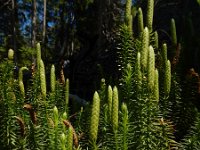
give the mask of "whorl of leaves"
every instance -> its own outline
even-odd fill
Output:
[[[128,63],[133,64],[134,62],[134,56],[133,58],[134,54],[133,43],[133,39],[131,35],[132,34],[129,30],[127,25],[123,24],[120,28],[118,39],[118,48],[117,46],[118,52],[117,50],[118,56],[118,63],[117,61],[119,68],[119,70],[123,70],[125,67],[126,69],[126,67]]]

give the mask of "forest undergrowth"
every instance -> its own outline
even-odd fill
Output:
[[[175,20],[172,18],[170,22],[170,44],[159,40],[159,36],[157,31],[153,29],[154,0],[147,0],[147,11],[144,17],[142,8],[138,8],[136,18],[132,14],[132,4],[131,0],[127,0],[126,4],[123,24],[121,24],[117,33],[116,46],[115,44],[117,58],[116,62],[118,69],[119,78],[117,83],[113,83],[110,86],[105,79],[101,79],[101,85],[99,85],[99,90],[95,91],[92,100],[86,102],[77,96],[70,94],[69,79],[65,79],[64,73],[58,79],[55,72],[56,69],[54,65],[51,66],[50,77],[47,77],[45,66],[41,56],[40,42],[36,47],[36,64],[30,69],[26,67],[20,67],[17,77],[14,74],[14,52],[10,49],[8,52],[8,57],[4,59],[0,66],[0,139],[0,149],[11,150],[43,149],[54,150],[126,150],[200,150],[200,117],[199,108],[195,105],[199,91],[199,76],[192,67],[186,77],[181,77],[181,68],[183,60],[182,54],[181,41],[177,40]],[[26,81],[26,86],[24,86],[24,72],[31,72],[31,78]],[[50,78],[50,89],[47,88],[46,78]],[[132,24],[137,21],[136,25]]]

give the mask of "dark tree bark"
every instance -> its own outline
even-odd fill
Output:
[[[36,21],[37,15],[36,17],[37,13],[36,0],[33,0],[32,2],[33,6],[33,10],[32,13],[33,11],[32,22],[32,42],[31,45],[32,43],[32,47],[35,47],[36,43]]]
[[[16,32],[15,19],[15,14],[16,16],[15,11],[16,13],[15,6],[15,0],[12,0],[12,19],[13,33],[13,40],[12,38],[13,42],[13,49],[15,53],[14,58],[15,63],[16,61]]]
[[[43,13],[43,25],[42,38],[43,49],[45,57],[45,61],[46,59],[46,12],[47,2],[48,1],[44,0],[44,4],[43,2],[44,6]]]
[[[43,45],[45,48],[45,44],[46,40],[45,42],[46,32],[46,8],[47,2],[48,1],[44,0],[44,4],[43,17],[43,28],[42,39]]]

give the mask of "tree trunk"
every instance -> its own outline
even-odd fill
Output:
[[[42,38],[43,45],[45,48],[45,44],[46,30],[46,8],[47,2],[48,1],[44,0],[44,5],[43,16],[44,14],[43,19],[43,30],[42,37],[43,39]]]
[[[36,42],[36,20],[37,16],[36,15],[37,11],[36,6],[36,0],[33,0],[32,2],[33,6],[33,10],[32,13],[33,11],[32,22],[32,44],[31,42],[33,48],[34,46],[35,48]]]
[[[102,33],[103,29],[103,23],[105,23],[107,19],[108,18],[104,18],[106,10],[106,7],[108,3],[107,0],[101,0],[99,1],[97,0],[97,7],[98,5],[97,13],[98,11],[97,16],[97,24],[96,29],[97,27],[97,33],[98,37],[95,47],[95,51],[94,49],[92,53],[95,55],[96,55],[96,53],[100,52],[105,38]]]
[[[42,45],[43,43],[42,47],[43,45],[44,56],[46,61],[46,10],[47,0],[44,0],[44,4],[43,15],[43,26],[42,39]]]
[[[15,0],[12,0],[12,19],[13,33],[13,40],[12,38],[13,42],[13,49],[15,53],[14,58],[14,62],[16,62],[16,32],[15,19]]]

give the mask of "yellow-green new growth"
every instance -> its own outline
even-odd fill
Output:
[[[39,71],[40,66],[41,54],[41,50],[40,43],[37,43],[36,48],[36,52],[37,58],[36,62],[37,60],[37,66]]]
[[[19,84],[19,88],[21,93],[24,98],[25,94],[25,93],[23,81],[23,72],[24,70],[28,70],[28,68],[26,67],[21,67],[19,70],[18,80]]]
[[[101,101],[106,101],[106,83],[104,78],[102,78],[100,83],[100,87],[99,94]]]
[[[162,62],[164,69],[167,63],[167,45],[165,42],[162,46],[161,57],[162,55],[162,61],[164,62]]]
[[[133,21],[131,12],[132,4],[132,0],[127,0],[126,3],[125,17],[126,24],[128,27],[130,32],[132,32],[132,19]]]
[[[14,50],[10,49],[8,51],[8,58],[9,60],[13,60],[14,58]]]
[[[144,31],[143,29],[142,44],[142,48],[140,54],[141,52],[141,63],[143,71],[146,70],[147,66],[148,51],[149,49],[149,31],[147,27],[145,27]]]
[[[154,33],[154,46],[157,50],[159,47],[159,43],[158,36],[158,32],[156,30]]]
[[[126,17],[130,15],[131,15],[132,1],[133,0],[127,0],[126,2],[126,6],[125,15]]]
[[[67,120],[67,115],[68,115],[65,111],[62,115],[62,120]],[[67,130],[66,129],[66,125],[64,123],[63,125],[63,131]]]
[[[51,88],[51,92],[54,93],[55,91],[56,78],[55,73],[55,66],[53,65],[52,64],[51,69],[50,80]]]
[[[166,65],[165,72],[164,84],[164,88],[165,96],[168,97],[170,92],[171,84],[171,64],[169,60],[168,60]]]
[[[95,92],[93,97],[93,101],[91,115],[90,126],[89,135],[90,141],[96,143],[98,131],[99,122],[100,110],[100,101],[99,94],[96,92]]]
[[[159,74],[157,69],[155,69],[154,73],[155,71],[154,76],[154,97],[156,101],[159,101]]]
[[[125,74],[126,72],[125,81],[127,84],[130,84],[132,79],[132,74],[133,70],[131,65],[129,62],[126,67]]]
[[[66,79],[65,86],[65,110],[68,114],[68,110],[69,98],[69,79]]]
[[[155,71],[154,73],[155,67],[155,55],[153,47],[151,45],[149,46],[148,61],[148,65],[147,74],[148,84],[148,88],[152,91],[154,87],[154,82],[155,76],[154,78]]]
[[[67,150],[73,150],[73,130],[71,126],[70,126],[68,130],[68,134],[67,145]]]
[[[137,54],[136,64],[135,65],[136,69],[135,67],[136,74],[135,72],[136,78],[137,89],[136,90],[138,94],[141,90],[142,86],[142,79],[141,64],[141,56],[139,52]]]
[[[54,124],[55,128],[59,127],[58,126],[59,119],[58,110],[56,106],[54,106],[53,110]]]
[[[66,145],[65,147],[66,143],[66,136],[63,132],[60,137],[61,144],[61,148],[62,150],[66,150]]]
[[[177,45],[177,41],[176,28],[175,20],[173,18],[171,20],[170,29],[171,35],[172,43],[175,47]]]
[[[112,108],[112,122],[113,130],[115,133],[118,129],[118,119],[119,105],[118,94],[118,90],[116,86],[115,85],[113,89],[113,93]]]
[[[154,0],[148,0],[147,8],[147,12],[146,25],[148,28],[151,33],[152,31],[153,20],[154,8]]]
[[[65,111],[62,116],[62,119],[65,120],[67,119],[67,113]]]
[[[42,60],[40,60],[40,69],[39,67],[40,73],[40,79],[41,87],[41,91],[43,98],[46,98],[46,80],[45,69],[44,64]]]
[[[101,88],[101,89],[105,89],[106,85],[105,80],[103,77],[101,80],[101,86],[100,84]]]
[[[128,112],[127,105],[124,103],[123,102],[121,107],[122,113],[122,120],[123,134],[123,146],[122,144],[123,150],[128,150],[128,138],[127,140],[128,136]]]
[[[128,109],[127,109],[127,105],[125,103],[122,103],[122,105],[121,105],[122,114],[123,114],[123,123],[125,123],[126,125],[127,121],[128,121]],[[125,122],[124,122],[125,121]]]
[[[113,93],[112,88],[109,84],[108,89],[108,108],[109,118],[111,121],[112,111],[112,93],[113,95],[112,91]]]
[[[143,13],[141,8],[139,8],[138,11],[138,31],[139,35],[142,34],[144,28],[143,17]]]

